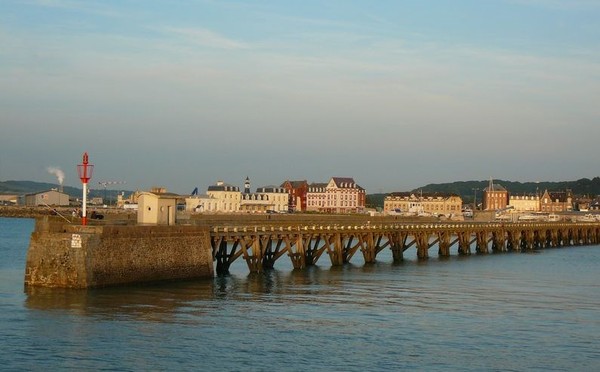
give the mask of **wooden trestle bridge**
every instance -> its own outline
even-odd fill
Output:
[[[302,269],[315,264],[323,254],[327,253],[333,266],[342,265],[349,262],[359,250],[362,254],[365,263],[373,263],[381,251],[387,248],[391,250],[395,262],[402,261],[404,252],[415,245],[418,259],[427,259],[431,248],[437,246],[439,256],[449,256],[455,246],[459,255],[470,255],[474,246],[475,253],[483,253],[534,250],[544,248],[600,244],[600,222],[488,223],[457,223],[364,224],[359,226],[325,225],[282,226],[268,225],[257,226],[217,227],[211,228],[211,243],[217,274],[227,273],[231,264],[241,256],[245,260],[251,273],[274,268],[275,261],[284,255],[290,256],[294,269]]]

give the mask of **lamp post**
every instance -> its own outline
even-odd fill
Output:
[[[473,211],[477,210],[476,195],[476,194],[479,189],[480,188],[472,188],[472,189],[474,193],[474,204]]]
[[[88,155],[86,151],[83,155],[83,160],[81,164],[77,166],[78,170],[79,177],[83,185],[83,194],[82,217],[82,225],[87,225],[87,215],[86,211],[87,205],[87,185],[88,181],[92,178],[93,169],[94,165],[88,164]]]

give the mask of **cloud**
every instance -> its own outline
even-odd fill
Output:
[[[162,30],[168,33],[176,35],[187,41],[200,45],[211,48],[234,50],[235,49],[249,49],[251,45],[235,40],[231,39],[210,30],[202,28],[179,28],[167,27]]]

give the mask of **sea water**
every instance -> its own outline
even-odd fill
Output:
[[[381,252],[375,264],[366,265],[359,260],[341,267],[331,267],[326,255],[320,259],[317,266],[295,272],[285,256],[277,261],[274,270],[259,274],[249,274],[244,261],[238,260],[232,265],[230,275],[207,280],[87,290],[25,289],[23,284],[25,260],[33,219],[0,219],[0,370],[126,370],[291,371],[488,370],[516,371],[529,370],[600,371],[600,246],[589,246],[545,249],[530,253],[506,253],[458,257],[454,248],[450,258],[439,258],[434,254],[426,261],[417,260],[415,253],[407,250],[403,263],[393,264],[390,251]]]

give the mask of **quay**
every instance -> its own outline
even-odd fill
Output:
[[[374,223],[365,220],[330,217],[327,224],[324,219],[304,220],[290,216],[283,221],[255,220],[229,225],[226,219],[212,225],[208,222],[188,221],[184,224],[165,226],[148,226],[136,224],[116,224],[109,221],[97,225],[79,226],[45,216],[37,219],[28,250],[24,283],[29,286],[88,288],[158,281],[209,278],[227,273],[232,263],[240,258],[245,261],[250,272],[259,272],[273,268],[277,260],[285,256],[289,257],[294,268],[300,270],[317,263],[324,254],[328,255],[331,266],[340,266],[350,262],[360,250],[365,264],[373,263],[384,249],[390,249],[395,262],[401,261],[406,250],[415,247],[418,259],[428,259],[431,248],[437,248],[437,255],[449,256],[454,252],[459,255],[516,252],[550,248],[600,244],[600,222],[542,222],[536,223],[383,221]]]

